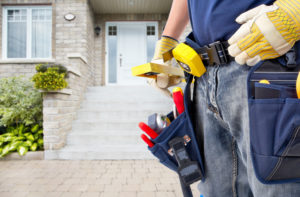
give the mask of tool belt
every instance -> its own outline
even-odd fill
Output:
[[[189,75],[187,80],[187,84],[184,91],[184,105],[185,111],[179,115],[175,120],[173,116],[173,112],[169,113],[168,116],[171,121],[171,123],[168,127],[164,128],[160,135],[154,139],[152,139],[155,145],[152,148],[148,147],[154,156],[158,158],[160,162],[172,170],[178,173],[185,185],[189,185],[194,182],[198,180],[202,180],[204,176],[204,168],[201,149],[198,144],[194,130],[192,119],[193,113],[193,102],[191,96],[191,85],[193,80],[193,76]],[[188,155],[188,160],[185,155]]]

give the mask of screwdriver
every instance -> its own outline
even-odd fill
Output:
[[[184,103],[183,92],[181,88],[179,87],[175,87],[172,92],[173,92],[173,100],[176,106],[178,112],[180,115],[183,111],[184,113]]]

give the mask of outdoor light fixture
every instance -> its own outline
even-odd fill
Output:
[[[134,4],[133,0],[130,0],[129,3],[130,6],[133,6]]]
[[[96,26],[94,30],[95,30],[96,35],[99,36],[100,32],[101,32],[101,28],[98,26]]]
[[[64,16],[65,20],[70,21],[74,20],[76,17],[74,14],[70,13],[69,13]]]

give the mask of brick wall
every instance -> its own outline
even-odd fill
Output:
[[[64,64],[68,63],[68,54],[73,53],[79,54],[84,57],[87,61],[89,81],[89,85],[93,85],[93,75],[94,71],[93,60],[94,37],[93,18],[93,14],[92,10],[90,6],[87,2],[87,0],[56,0],[56,3],[54,4],[56,13],[55,30],[55,37],[54,35],[56,49],[55,52],[55,56],[56,62],[61,62]],[[73,13],[76,17],[74,21],[69,21],[65,20],[64,16],[69,13]]]

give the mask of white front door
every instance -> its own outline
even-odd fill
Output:
[[[157,35],[149,34],[149,27],[156,27],[156,23],[138,22],[120,22],[116,23],[108,23],[108,31],[113,30],[114,33],[108,32],[108,66],[109,74],[107,75],[109,84],[128,85],[145,85],[146,83],[145,78],[133,77],[131,73],[131,69],[132,67],[147,63],[149,61],[149,57],[153,56],[155,43],[157,39]],[[112,51],[113,47],[116,51]],[[111,40],[116,40],[112,43]],[[113,78],[115,80],[110,80]],[[117,35],[110,35],[115,34]]]

